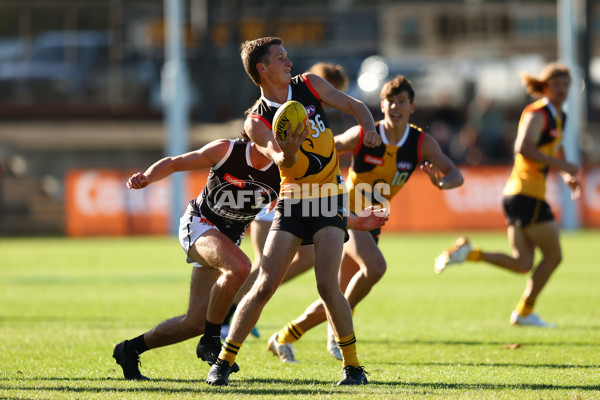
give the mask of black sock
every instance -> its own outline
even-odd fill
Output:
[[[208,321],[206,321],[205,326],[205,330],[204,334],[201,339],[201,343],[206,343],[210,341],[217,340],[220,342],[220,338],[221,324],[215,324]]]
[[[134,353],[139,355],[148,350],[149,350],[144,340],[144,334],[130,340],[125,341],[124,347],[125,353]]]
[[[237,306],[236,304],[232,304],[224,320],[223,325],[229,325],[231,324],[231,320],[236,310]]]

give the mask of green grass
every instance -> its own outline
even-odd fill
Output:
[[[563,232],[564,261],[540,297],[536,311],[560,327],[553,330],[511,327],[507,320],[524,287],[525,277],[508,273],[484,264],[468,264],[437,276],[432,272],[433,258],[453,241],[454,234],[382,235],[381,246],[388,261],[388,273],[355,312],[355,325],[360,359],[370,373],[368,386],[343,388],[334,385],[340,377],[340,363],[328,355],[325,348],[326,326],[320,326],[309,332],[294,346],[301,364],[284,365],[264,349],[269,335],[298,315],[316,296],[313,274],[308,273],[282,287],[267,306],[258,324],[262,338],[248,338],[238,358],[242,371],[231,376],[230,387],[213,389],[203,382],[209,367],[195,358],[195,340],[147,352],[142,357],[142,372],[151,377],[152,382],[130,382],[122,380],[121,371],[111,357],[114,344],[145,332],[164,319],[185,312],[190,270],[175,237],[75,239],[51,238],[4,238],[0,240],[0,398],[47,399],[283,399],[401,399],[405,398],[502,399],[600,399],[600,275],[600,231],[585,231],[577,233]],[[504,233],[472,232],[473,243],[487,249],[509,250]],[[522,347],[511,350],[508,345],[517,343]],[[243,248],[250,253],[248,240]]]

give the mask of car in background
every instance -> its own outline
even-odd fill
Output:
[[[108,66],[108,33],[103,31],[47,31],[34,38],[28,51],[29,57],[0,62],[0,96],[24,101],[63,100],[65,96],[70,97],[80,98],[93,93],[106,84],[105,78]]]

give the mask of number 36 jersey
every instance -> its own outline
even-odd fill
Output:
[[[309,133],[297,153],[297,161],[291,168],[280,167],[281,185],[280,198],[310,198],[334,196],[345,192],[340,170],[338,157],[332,132],[318,94],[312,86],[305,75],[299,75],[292,78],[287,100],[295,100],[301,103],[306,109],[309,118],[308,125]],[[253,118],[263,121],[271,130],[273,118],[280,104],[272,102],[262,96],[260,101],[251,111],[249,118]],[[331,191],[323,190],[325,187],[332,189]]]
[[[381,135],[383,140],[379,147],[371,148],[362,145],[363,137],[362,130],[358,145],[354,152],[348,175],[347,185],[349,192],[349,207],[353,213],[358,214],[365,208],[372,204],[381,204],[383,199],[390,200],[402,188],[421,161],[421,144],[425,134],[420,128],[409,124],[401,140],[397,143],[389,143],[386,135],[383,120],[377,124],[377,132]]]

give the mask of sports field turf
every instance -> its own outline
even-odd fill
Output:
[[[166,318],[185,312],[190,269],[175,237],[149,237],[97,239],[35,238],[1,238],[0,248],[0,399],[14,398],[33,399],[389,399],[420,398],[487,399],[600,399],[600,231],[584,231],[577,233],[563,232],[564,261],[540,297],[536,311],[546,319],[560,325],[557,329],[522,328],[509,326],[508,318],[523,289],[526,279],[480,263],[454,267],[440,276],[433,274],[433,258],[451,243],[456,234],[382,235],[381,245],[388,261],[388,272],[354,314],[359,358],[370,374],[368,387],[339,387],[334,384],[341,376],[341,365],[325,350],[326,326],[309,331],[294,347],[301,364],[283,364],[265,350],[268,336],[302,312],[316,296],[313,274],[308,273],[282,286],[265,309],[258,325],[262,337],[248,338],[237,359],[242,371],[232,375],[227,388],[208,387],[204,382],[209,367],[195,357],[195,340],[147,352],[142,357],[142,372],[152,378],[151,382],[124,382],[120,368],[111,357],[114,344],[147,331]],[[509,250],[504,233],[471,232],[473,243],[486,249]],[[243,248],[250,253],[248,239]]]

